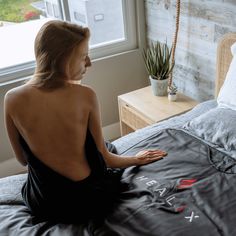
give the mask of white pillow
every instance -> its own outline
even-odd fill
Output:
[[[232,60],[223,85],[220,90],[219,94],[217,98],[218,106],[222,108],[229,108],[235,110],[236,110],[236,43],[234,43],[231,47],[231,53],[232,51],[233,58]]]

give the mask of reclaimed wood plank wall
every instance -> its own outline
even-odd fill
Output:
[[[216,54],[217,44],[219,40],[225,33],[232,32],[236,32],[236,0],[181,0],[180,20],[178,40],[176,49],[175,66],[173,74],[173,81],[178,85],[178,90],[199,101],[203,101],[214,98],[216,67]],[[147,35],[148,42],[158,40],[162,42],[168,41],[166,42],[171,46],[175,25],[176,1],[172,0],[145,0]]]

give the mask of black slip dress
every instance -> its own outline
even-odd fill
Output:
[[[28,163],[28,176],[26,181],[22,188],[22,195],[24,202],[34,216],[40,221],[51,221],[67,223],[84,223],[91,219],[100,219],[106,216],[113,208],[121,189],[120,178],[123,171],[109,169],[107,168],[102,155],[98,150],[92,135],[88,128],[86,137],[85,148],[86,157],[92,173],[86,178],[80,181],[73,181],[51,169],[36,157],[32,152],[23,138],[21,136],[21,144],[24,150]],[[110,142],[109,144],[110,148],[114,148]]]

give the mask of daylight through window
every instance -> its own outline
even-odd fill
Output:
[[[33,46],[35,37],[39,29],[46,21],[54,19],[65,20],[78,24],[89,27],[91,31],[90,46],[92,57],[94,59],[135,48],[136,44],[134,0],[44,0],[40,1],[34,0],[0,0],[0,64],[0,82],[9,78],[16,78],[21,76],[25,76],[32,73],[34,69],[34,53]]]

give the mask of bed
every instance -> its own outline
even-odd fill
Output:
[[[106,218],[102,225],[91,222],[85,225],[67,224],[56,224],[52,222],[39,222],[33,217],[29,213],[21,198],[21,188],[28,174],[15,175],[0,179],[0,236],[49,235],[58,236],[64,235],[71,236],[77,235],[82,236],[94,235],[99,236],[129,236],[196,235],[206,236],[217,235],[236,235],[236,229],[235,225],[236,219],[236,138],[236,130],[235,126],[236,110],[226,106],[218,106],[224,103],[224,92],[219,92],[224,83],[225,77],[230,76],[228,72],[232,64],[231,46],[236,42],[236,34],[226,34],[219,44],[217,54],[216,99],[220,96],[221,100],[211,100],[203,102],[187,113],[147,127],[125,136],[113,142],[119,154],[126,155],[132,155],[145,148],[159,148],[168,152],[168,156],[161,160],[144,166],[127,168],[122,174],[122,182],[126,187],[120,195],[115,208]]]

